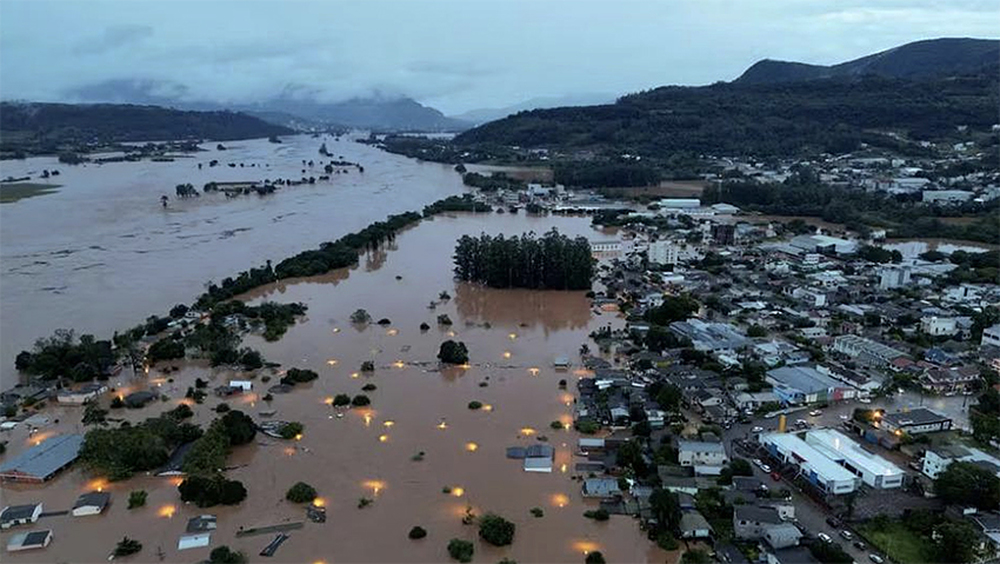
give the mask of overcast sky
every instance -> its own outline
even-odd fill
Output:
[[[145,80],[159,91],[193,100],[250,102],[292,90],[334,101],[375,91],[409,95],[450,115],[475,108],[508,106],[534,97],[598,92],[619,94],[667,84],[695,85],[733,79],[757,59],[770,58],[826,64],[844,61],[911,41],[937,37],[996,37],[1000,15],[999,0],[606,0],[524,0],[268,1],[154,0],[98,1],[3,0],[0,4],[0,94],[4,99],[67,100],[82,87],[117,81]]]

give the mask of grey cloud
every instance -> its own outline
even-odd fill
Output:
[[[147,25],[129,24],[119,24],[106,27],[100,35],[83,39],[76,44],[75,50],[78,54],[91,55],[106,53],[140,41],[155,34],[153,27]]]

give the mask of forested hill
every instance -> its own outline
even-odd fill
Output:
[[[765,59],[751,66],[734,82],[746,84],[754,84],[837,78],[847,78],[871,75],[892,78],[943,78],[973,74],[996,74],[1000,67],[1000,40],[990,40],[966,38],[941,38],[915,42],[839,64],[827,66]]]
[[[154,106],[107,104],[92,104],[82,105],[66,104],[5,102],[0,105],[0,133],[4,143],[30,143],[38,146],[83,143],[105,143],[131,141],[156,141],[190,139],[200,139],[221,141],[264,137],[294,133],[290,129],[241,113],[218,111],[205,112],[177,110]]]
[[[954,134],[957,125],[965,125],[974,130],[987,130],[995,123],[998,100],[998,78],[995,73],[956,78],[925,80],[894,79],[869,76],[851,80],[833,79],[765,84],[721,83],[703,87],[664,87],[624,97],[612,105],[550,109],[524,112],[466,131],[453,140],[458,147],[485,148],[496,145],[630,153],[653,157],[684,151],[703,154],[758,155],[793,155],[812,152],[848,152],[863,144],[901,149],[899,134],[917,140],[936,140]]]

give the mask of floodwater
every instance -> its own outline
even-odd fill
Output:
[[[623,320],[610,314],[594,314],[584,293],[487,289],[453,281],[450,262],[455,240],[463,234],[543,232],[554,226],[566,234],[601,238],[586,218],[456,214],[439,216],[401,233],[392,245],[363,257],[358,266],[318,277],[283,281],[244,296],[251,301],[300,301],[309,305],[307,316],[273,344],[251,335],[244,341],[283,366],[316,369],[321,378],[265,403],[261,398],[267,386],[257,378],[254,393],[227,402],[259,419],[260,410],[275,409],[277,419],[302,421],[306,428],[300,441],[278,441],[259,435],[255,443],[234,449],[229,476],[244,482],[250,494],[240,506],[202,509],[180,503],[174,480],[145,476],[105,486],[113,492],[112,507],[101,517],[48,517],[35,526],[54,529],[54,541],[46,550],[8,555],[9,562],[100,562],[124,534],[142,541],[145,548],[132,561],[176,561],[204,560],[211,548],[176,551],[176,543],[189,517],[210,512],[220,519],[211,546],[227,545],[245,552],[254,560],[274,534],[236,537],[236,530],[305,520],[304,508],[284,500],[284,492],[299,479],[316,487],[328,510],[326,524],[305,523],[276,553],[274,562],[448,562],[446,544],[454,537],[475,542],[477,562],[495,562],[505,557],[524,562],[582,562],[586,551],[599,550],[614,562],[676,562],[678,553],[664,553],[647,540],[634,519],[618,515],[600,524],[582,516],[598,502],[583,499],[574,468],[577,433],[549,428],[552,421],[571,423],[576,379],[591,375],[580,367],[578,348],[599,325],[623,326]],[[4,487],[5,504],[44,501],[47,511],[70,507],[76,495],[92,487],[80,469],[72,469],[44,487]],[[137,421],[174,406],[195,377],[212,378],[211,388],[234,374],[184,364],[170,382],[156,370],[139,385],[153,385],[172,399],[125,415]],[[496,549],[478,540],[475,526],[461,524],[468,509],[478,515],[494,511],[517,524],[513,545]],[[542,436],[557,450],[553,474],[525,473],[519,461],[505,458],[505,447],[537,443]],[[439,344],[448,337],[467,343],[471,365],[438,370],[436,356]],[[337,393],[358,394],[366,383],[376,384],[370,408],[336,411],[325,403]],[[51,414],[62,422],[41,431],[49,434],[78,428],[79,411],[60,407]],[[353,326],[348,316],[362,307],[376,320],[388,317],[390,325]],[[130,511],[125,508],[129,490],[149,490],[147,507]],[[220,399],[213,397],[194,407],[197,422],[207,423]],[[553,357],[569,356],[576,365],[562,372],[552,368]],[[427,538],[411,542],[406,533],[416,524],[428,530]],[[12,450],[24,448],[28,436],[19,428],[11,438]],[[357,373],[364,360],[372,360],[377,368],[371,375]],[[454,320],[450,327],[436,324],[439,313]],[[474,412],[466,406],[475,399],[486,406]],[[545,511],[541,519],[530,515],[533,506]],[[369,507],[358,508],[361,497],[374,500]],[[441,291],[449,292],[451,300],[437,302]],[[432,327],[424,333],[418,327],[423,321]]]
[[[151,314],[164,315],[173,304],[191,302],[209,280],[216,281],[271,259],[278,260],[364,227],[393,213],[415,211],[440,198],[465,191],[459,175],[446,165],[420,162],[351,141],[352,136],[318,138],[303,135],[284,138],[280,145],[262,139],[227,143],[228,151],[217,151],[215,142],[202,146],[209,150],[168,162],[109,163],[72,166],[60,164],[52,157],[0,162],[0,177],[40,176],[42,169],[59,169],[58,192],[0,206],[0,389],[17,383],[12,361],[17,353],[58,328],[72,328],[106,338],[115,330],[135,326]],[[175,200],[174,186],[189,182],[199,189],[208,181],[256,181],[324,175],[317,148],[325,142],[334,159],[361,163],[365,173],[333,174],[328,182],[282,188],[269,197],[245,196],[228,200],[221,192],[187,200]],[[161,206],[158,198],[166,193],[171,199],[167,208]],[[301,164],[304,159],[317,161],[313,169]],[[215,158],[221,166],[207,166]]]

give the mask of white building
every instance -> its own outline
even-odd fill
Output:
[[[991,327],[984,329],[982,334],[981,345],[987,345],[1000,348],[1000,323]]]
[[[999,479],[1000,477],[1000,460],[979,449],[952,444],[928,448],[923,458],[922,471],[928,478],[935,479],[953,462],[976,462],[993,467]]]
[[[921,330],[925,333],[932,336],[938,336],[953,335],[958,331],[957,326],[957,319],[949,317],[926,316],[921,319]]]
[[[767,433],[760,436],[760,442],[770,452],[772,456],[784,462],[798,467],[803,477],[818,488],[829,494],[840,495],[850,493],[856,490],[860,479],[851,472],[793,434],[787,433]]]
[[[859,444],[837,431],[830,429],[820,429],[807,432],[805,436],[805,441],[829,458],[859,476],[866,485],[879,489],[888,489],[902,487],[904,472],[895,465],[881,457],[863,450]]]
[[[974,196],[973,192],[960,190],[926,190],[922,192],[922,202],[927,203],[953,204],[968,201]]]
[[[720,467],[726,464],[728,461],[724,446],[721,442],[710,442],[678,440],[678,461],[681,466],[711,466]]]
[[[74,517],[97,515],[101,513],[107,506],[110,500],[110,493],[106,492],[93,491],[81,495],[77,500],[73,507],[71,512]]]
[[[622,243],[619,241],[591,241],[590,244],[592,252],[620,252],[622,248]]]
[[[884,266],[877,270],[880,278],[879,287],[880,290],[885,290],[903,287],[909,285],[911,281],[911,271],[910,267],[904,266]]]
[[[657,203],[661,208],[670,209],[688,209],[699,208],[701,207],[701,203],[700,199],[694,198],[665,198],[658,201]]]
[[[229,380],[229,388],[238,388],[244,392],[248,392],[252,391],[253,386],[253,382],[248,380]]]
[[[676,265],[679,261],[679,249],[678,245],[671,241],[657,241],[650,244],[648,248],[647,257],[650,263],[666,265]]]

